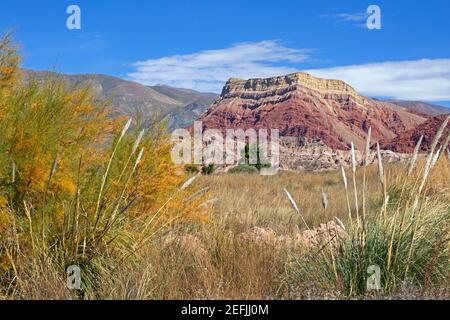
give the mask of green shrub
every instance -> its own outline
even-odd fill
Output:
[[[195,174],[199,173],[200,170],[199,169],[197,165],[193,164],[189,164],[185,165],[184,169],[187,174]]]
[[[433,214],[429,215],[424,214],[424,219],[415,226],[413,221],[409,228],[399,232],[400,221],[392,221],[390,225],[384,225],[383,221],[375,218],[368,223],[365,242],[361,240],[361,233],[356,230],[350,231],[348,236],[340,238],[335,245],[329,245],[320,252],[313,250],[300,256],[293,257],[288,269],[289,283],[308,283],[313,285],[320,290],[328,292],[338,292],[350,298],[367,296],[374,292],[367,291],[367,282],[370,275],[368,267],[375,266],[380,268],[381,291],[377,294],[394,294],[404,282],[409,281],[420,287],[429,284],[440,284],[448,277],[448,262],[450,257],[447,249],[446,230],[449,219],[449,212],[444,210],[439,213],[436,207],[430,209]],[[411,215],[407,214],[406,220],[410,221]],[[397,225],[395,230],[392,225]]]
[[[202,168],[202,174],[205,175],[211,175],[215,172],[215,168],[214,164],[211,164],[207,165],[203,167]]]
[[[259,144],[254,145],[250,145],[247,143],[243,151],[244,153],[245,164],[249,166],[254,166],[257,170],[261,170],[263,168],[270,168],[271,166],[270,162],[264,157],[260,150]],[[250,164],[251,156],[250,154],[256,154],[256,164]]]

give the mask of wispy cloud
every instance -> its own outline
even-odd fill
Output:
[[[223,49],[203,51],[185,55],[175,55],[133,63],[135,70],[127,75],[129,79],[148,85],[163,84],[209,92],[220,92],[225,82],[231,77],[247,79],[271,77],[300,71],[297,63],[312,59],[310,49],[295,49],[284,46],[278,41],[267,41],[248,43],[239,43]],[[333,79],[340,79],[350,84],[360,93],[368,96],[401,99],[432,101],[450,101],[450,59],[422,59],[407,61],[392,61],[335,67],[308,70],[304,71],[319,77]]]
[[[365,64],[321,69],[307,70],[307,72],[319,77],[343,80],[351,85],[359,92],[366,95],[377,97],[388,97],[398,99],[420,100],[431,101],[450,101],[450,59],[420,59],[422,60],[402,61],[395,61]]]
[[[357,27],[366,27],[366,22],[369,15],[370,14],[364,13],[366,12],[362,12],[360,13],[347,13],[327,14],[323,14],[318,17],[323,18],[327,18],[332,19],[338,24],[351,24]]]
[[[133,63],[134,72],[128,74],[129,79],[148,85],[163,83],[171,86],[189,88],[201,91],[219,92],[226,81],[232,77],[244,78],[269,77],[276,75],[285,74],[297,71],[291,64],[303,61],[309,58],[311,50],[307,49],[296,49],[287,47],[275,40],[243,43],[236,44],[224,49],[210,50],[184,55],[175,55]]]

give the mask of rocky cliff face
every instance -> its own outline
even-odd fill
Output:
[[[449,115],[439,115],[429,119],[415,128],[399,133],[395,139],[380,142],[382,148],[401,153],[412,153],[421,136],[423,136],[423,141],[421,145],[421,152],[428,152],[433,141],[438,131],[442,124]],[[448,125],[439,141],[444,150],[449,146],[442,146],[442,145],[450,134],[450,125]]]
[[[360,98],[354,89],[341,80],[333,80],[317,78],[305,73],[295,73],[290,75],[261,79],[256,79],[244,80],[233,78],[228,81],[225,85],[221,96],[226,96],[241,95],[245,92],[253,92],[253,96],[257,97],[254,93],[270,91],[276,89],[286,88],[288,90],[294,86],[298,85],[325,93],[336,94],[350,95],[358,99]]]
[[[372,127],[373,141],[389,141],[397,137],[400,133],[413,129],[427,120],[426,116],[412,113],[406,109],[392,104],[374,100],[361,96],[350,86],[342,81],[317,78],[305,73],[296,73],[285,76],[262,79],[252,79],[248,80],[230,79],[226,84],[220,97],[199,120],[203,122],[204,129],[280,129],[280,136],[291,137],[303,137],[313,141],[320,141],[333,150],[348,150],[350,143],[354,142],[357,148],[362,149],[364,145],[368,129]]]
[[[304,170],[327,171],[340,169],[341,166],[345,168],[352,166],[351,151],[337,150],[333,149],[320,142],[306,142],[303,138],[291,137],[284,137],[281,139],[280,154],[280,165],[281,169],[290,170]],[[409,158],[407,154],[398,153],[388,150],[381,150],[381,155],[385,163],[399,162]],[[358,165],[363,165],[364,155],[362,151],[355,150],[355,158]],[[372,164],[377,162],[377,156],[375,151],[371,153],[368,164]]]

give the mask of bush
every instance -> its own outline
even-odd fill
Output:
[[[20,298],[27,297],[30,288],[26,283],[27,279],[36,284],[29,270],[53,269],[58,276],[55,281],[64,276],[66,267],[74,264],[82,267],[88,279],[84,279],[83,295],[95,292],[95,288],[107,274],[110,261],[120,264],[130,259],[143,243],[147,243],[155,232],[186,217],[195,221],[200,199],[184,202],[190,191],[179,189],[187,178],[170,159],[171,144],[169,138],[163,134],[164,128],[156,124],[144,131],[139,129],[140,123],[120,117],[114,117],[110,108],[95,97],[89,87],[71,86],[56,76],[49,75],[43,79],[31,79],[20,81],[16,54],[8,38],[0,39],[0,297],[6,288]],[[136,129],[131,130],[131,122]]]
[[[214,164],[211,164],[207,165],[203,167],[202,168],[202,174],[205,175],[211,175],[215,172],[215,168]]]
[[[266,159],[263,156],[260,150],[259,144],[253,145],[250,146],[247,142],[243,151],[244,151],[244,155],[245,163],[246,165],[255,167],[258,171],[262,169],[263,168],[270,168],[271,166],[270,162]],[[251,158],[250,154],[256,155],[256,164],[250,164],[250,158]]]
[[[364,242],[361,238],[361,233],[356,230],[350,230],[348,237],[339,239],[336,244],[324,249],[320,254],[313,250],[303,255],[294,257],[288,268],[288,273],[293,281],[297,281],[313,283],[316,288],[325,292],[339,292],[350,298],[357,297],[363,297],[372,293],[366,289],[370,266],[380,267],[380,285],[382,290],[378,293],[389,295],[394,294],[405,281],[411,281],[414,285],[421,286],[445,282],[448,275],[448,263],[450,256],[447,250],[446,229],[450,216],[450,212],[444,210],[440,213],[436,212],[417,225],[399,232],[393,229],[394,224],[399,228],[401,221],[392,221],[392,226],[386,226],[380,219],[373,219],[368,224]],[[407,220],[412,217],[407,213]],[[428,208],[432,210],[437,208]]]
[[[436,287],[444,283],[448,283],[450,254],[448,249],[450,212],[448,191],[432,191],[431,187],[438,188],[436,174],[445,175],[448,169],[447,160],[442,158],[438,162],[415,172],[417,175],[407,174],[401,167],[394,172],[398,182],[386,188],[381,183],[381,191],[387,204],[370,213],[365,211],[367,193],[362,191],[362,216],[348,204],[349,216],[346,227],[341,222],[337,235],[330,242],[299,255],[294,256],[287,269],[287,285],[291,288],[304,285],[311,286],[324,292],[333,292],[351,298],[378,295],[393,296],[406,282],[418,287]],[[377,274],[378,289],[374,291],[368,289],[368,283],[375,271]],[[379,181],[386,181],[381,165]],[[355,191],[357,186],[355,172],[353,174]],[[349,193],[345,182],[345,192],[348,200]],[[365,184],[365,166],[362,184],[363,188]],[[422,180],[421,186],[416,182]],[[439,140],[439,132],[435,140]]]
[[[259,172],[257,168],[255,166],[247,165],[239,165],[235,167],[234,167],[229,170],[228,169],[228,173],[233,174],[241,174],[239,173],[252,174],[257,173]]]
[[[197,165],[193,164],[188,164],[186,165],[185,165],[184,169],[186,173],[192,175],[190,174],[195,174],[199,173],[199,169]]]

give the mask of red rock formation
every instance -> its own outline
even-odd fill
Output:
[[[300,136],[313,140],[320,140],[333,149],[347,150],[352,140],[358,149],[363,149],[368,128],[372,126],[372,133],[373,141],[389,141],[395,138],[401,133],[408,131],[427,121],[425,116],[412,113],[405,109],[391,104],[373,100],[359,95],[354,89],[342,81],[320,79],[304,73],[296,73],[290,75],[265,79],[254,79],[248,80],[230,79],[226,84],[220,97],[212,106],[198,121],[202,121],[204,129],[280,129],[280,136]]]
[[[436,116],[429,119],[415,128],[408,130],[404,132],[400,132],[396,138],[391,140],[383,141],[381,143],[382,148],[391,150],[396,152],[403,153],[412,153],[417,143],[422,135],[424,136],[423,141],[421,145],[421,151],[427,152],[435,137],[437,132],[448,115],[439,115],[441,116]],[[443,134],[440,140],[441,145],[443,143],[450,133],[450,125],[448,125]]]

